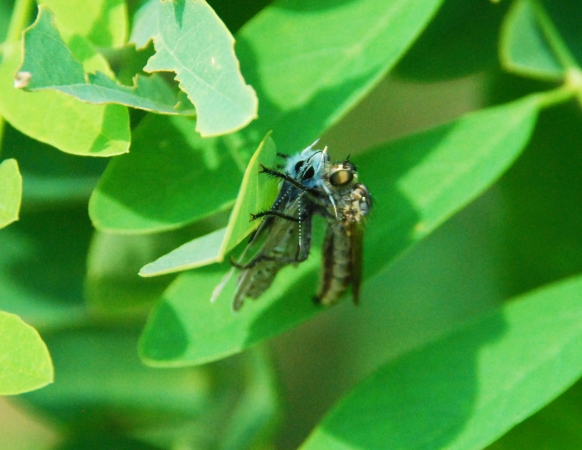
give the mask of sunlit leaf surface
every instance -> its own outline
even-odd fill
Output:
[[[53,16],[46,7],[41,6],[36,22],[24,32],[24,61],[19,70],[20,77],[25,75],[28,79],[23,87],[27,90],[34,91],[50,89],[59,91],[89,103],[100,104],[115,103],[136,108],[167,114],[194,114],[194,109],[179,109],[178,98],[159,76],[146,77],[137,75],[133,87],[123,86],[100,71],[87,74],[82,65],[71,52],[53,25]],[[54,70],[54,61],[58,61],[58,70]]]
[[[88,156],[110,156],[128,152],[130,136],[128,110],[120,105],[94,105],[85,103],[62,93],[50,92],[27,93],[14,88],[14,76],[21,61],[19,45],[4,47],[4,58],[0,64],[0,113],[14,128],[35,139],[53,146],[67,153]]]
[[[10,159],[0,163],[0,228],[4,227],[18,219],[22,194],[22,178],[16,160]]]
[[[2,337],[0,341],[0,395],[12,395],[40,388],[53,381],[53,368],[48,349],[36,330],[22,321],[18,316],[0,311],[0,333]]]

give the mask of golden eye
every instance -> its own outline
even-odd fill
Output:
[[[331,175],[329,179],[331,184],[334,186],[342,186],[351,183],[354,177],[354,173],[349,170],[338,170]]]

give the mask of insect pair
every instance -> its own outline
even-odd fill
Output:
[[[348,159],[338,163],[331,163],[326,148],[322,150],[313,149],[316,142],[295,156],[279,155],[287,160],[284,172],[261,166],[261,172],[281,180],[282,186],[273,206],[268,210],[252,215],[252,221],[262,217],[263,221],[252,236],[245,250],[237,262],[230,260],[234,267],[241,269],[232,306],[235,311],[241,308],[246,297],[256,299],[269,288],[279,270],[290,264],[297,264],[308,259],[310,249],[312,215],[317,214],[326,218],[327,225],[323,248],[323,268],[319,287],[316,297],[317,302],[326,305],[335,304],[351,284],[354,303],[358,303],[362,269],[362,245],[365,216],[370,212],[371,198],[366,186],[358,182],[356,167]],[[249,252],[255,252],[247,262],[243,262]]]

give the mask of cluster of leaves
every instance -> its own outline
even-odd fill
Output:
[[[288,0],[267,4],[246,0],[244,15],[218,0],[212,4],[235,34],[237,44],[215,11],[203,0],[146,0],[137,5],[121,0],[39,0],[34,21],[32,0],[0,1],[0,19],[7,24],[0,65],[0,115],[4,121],[0,173],[0,227],[11,225],[0,233],[0,394],[19,394],[51,383],[55,369],[59,382],[21,397],[59,422],[58,441],[65,448],[165,448],[271,448],[280,408],[278,384],[265,350],[252,347],[326,311],[309,301],[318,276],[318,246],[306,263],[285,269],[260,301],[249,303],[236,315],[229,311],[234,285],[229,283],[215,302],[208,301],[230,268],[224,258],[252,231],[248,213],[267,208],[277,189],[272,181],[258,176],[258,164],[273,165],[276,150],[293,153],[313,142],[353,109],[394,67],[397,75],[417,79],[450,79],[479,72],[497,73],[486,100],[492,105],[430,129],[356,152],[360,176],[374,195],[375,207],[366,235],[365,276],[370,285],[381,286],[395,261],[492,186],[501,186],[512,226],[513,264],[529,267],[528,276],[507,276],[505,292],[514,295],[510,302],[482,312],[469,323],[449,325],[449,334],[385,360],[327,413],[302,444],[302,449],[483,448],[557,397],[582,375],[582,293],[580,224],[582,207],[577,204],[580,132],[572,132],[582,100],[582,39],[578,25],[582,7],[541,0],[514,0],[509,6],[477,1]],[[547,179],[559,179],[554,197],[533,176],[541,166]],[[374,315],[373,288],[363,295]],[[556,150],[537,156],[536,147]],[[539,221],[548,214],[559,224]],[[559,106],[559,121],[548,110]]]

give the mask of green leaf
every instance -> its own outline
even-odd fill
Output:
[[[385,448],[470,449],[483,448],[526,417],[539,409],[570,386],[582,373],[582,332],[578,313],[582,313],[582,278],[574,278],[525,295],[449,336],[417,351],[408,354],[384,366],[357,387],[329,413],[301,448],[368,449]]]
[[[470,114],[455,121],[374,149],[355,158],[361,181],[368,186],[374,198],[374,208],[366,225],[364,275],[370,277],[389,266],[402,252],[420,240],[453,214],[480,194],[498,178],[518,156],[527,143],[535,125],[539,106],[538,96],[531,96],[516,102]],[[232,315],[230,305],[236,283],[227,284],[221,296],[211,305],[208,300],[228,269],[227,265],[202,269],[180,275],[166,291],[161,302],[152,312],[141,337],[140,354],[148,364],[162,365],[199,364],[232,354],[284,331],[324,310],[314,305],[310,298],[315,290],[317,274],[321,268],[318,250],[313,250],[309,260],[296,267],[287,267],[279,275],[269,290],[256,302],[247,302],[239,313]],[[313,228],[316,232],[324,224],[316,221]]]
[[[21,61],[19,45],[4,47],[4,58],[0,64],[0,113],[13,127],[35,139],[53,146],[67,153],[86,156],[111,156],[128,152],[130,138],[128,113],[125,107],[118,105],[93,105],[82,102],[64,94],[55,92],[26,93],[14,88],[14,75]]]
[[[239,183],[245,166],[232,156],[237,156],[222,146],[217,147],[214,139],[203,139],[191,131],[192,123],[188,118],[148,115],[133,132],[132,152],[110,162],[90,200],[89,213],[95,227],[101,230],[129,233],[153,232],[177,228],[232,206],[236,192],[232,193],[233,183]]]
[[[272,168],[276,157],[276,150],[275,145],[268,134],[259,146],[246,169],[237,199],[231,213],[228,226],[189,242],[143,267],[140,271],[141,276],[154,276],[199,267],[224,260],[225,255],[244,239],[258,224],[248,221],[252,213],[270,208],[277,194],[277,184],[266,177],[259,175],[261,165]]]
[[[145,77],[137,75],[132,87],[124,86],[100,72],[93,74],[86,73],[82,65],[74,56],[61,38],[53,23],[53,17],[50,11],[41,5],[39,9],[39,14],[35,23],[24,32],[24,41],[25,57],[17,75],[21,77],[25,74],[28,80],[23,87],[29,91],[38,91],[50,89],[59,91],[89,103],[98,104],[114,103],[155,112],[169,114],[195,114],[193,109],[178,110],[178,98],[159,76]],[[58,70],[54,70],[54,61],[58,61]]]
[[[147,264],[139,270],[139,275],[146,277],[155,276],[205,266],[213,263],[222,261],[225,255],[221,251],[227,232],[226,226],[210,233],[186,243],[154,261]]]
[[[57,27],[60,31],[68,36],[73,34],[87,38],[93,44],[100,47],[116,47],[124,44],[127,36],[127,8],[124,0],[94,0],[83,2],[82,7],[73,6],[69,0],[39,0],[38,5],[45,5],[55,14]]]
[[[575,59],[568,42],[564,39],[564,34],[569,30],[558,28],[541,1],[521,0],[514,2],[506,18],[501,35],[501,62],[508,71],[525,76],[545,80],[560,80],[564,78],[567,69],[580,66]],[[573,15],[574,11],[569,11],[565,14]],[[574,44],[579,47],[574,39]],[[576,36],[578,41],[580,36]]]
[[[0,311],[0,334],[2,338],[0,342],[0,395],[12,395],[40,388],[53,381],[53,369],[50,356],[46,346],[36,330],[24,322],[16,315]]]
[[[0,163],[0,229],[19,219],[18,218],[22,194],[22,177],[19,171],[18,165],[16,159],[9,159]]]
[[[328,0],[324,5],[287,1],[268,7],[251,20],[238,34],[237,50],[245,75],[257,91],[261,107],[260,118],[238,133],[221,138],[201,142],[185,127],[183,134],[191,143],[192,151],[217,154],[229,153],[235,158],[242,172],[260,140],[272,129],[279,149],[287,153],[294,153],[306,147],[321,133],[349,111],[395,63],[421,31],[440,4],[440,0],[432,0],[418,4],[380,0],[353,0],[349,2]],[[230,172],[214,177],[212,182],[199,178],[197,167],[181,150],[168,146],[163,152],[152,150],[142,157],[133,156],[137,145],[133,144],[131,156],[124,159],[125,164],[112,162],[92,199],[90,210],[96,226],[108,230],[123,232],[149,232],[177,227],[232,204],[240,184],[240,176]],[[212,190],[213,203],[194,200],[202,198],[200,186]],[[139,43],[146,42],[148,33],[143,38],[134,26],[134,36]],[[148,169],[148,176],[140,176],[143,169]],[[156,167],[167,168],[163,175]],[[174,139],[173,134],[158,139]],[[314,47],[333,50],[313,51]],[[127,185],[128,173],[133,181]],[[152,192],[164,193],[152,197]],[[149,134],[158,137],[159,131]],[[220,191],[213,189],[219,183]]]
[[[196,130],[203,136],[214,136],[228,133],[246,126],[257,114],[257,98],[253,89],[244,83],[234,51],[234,39],[220,19],[204,0],[177,0],[173,2],[154,0],[146,4],[138,14],[132,39],[139,47],[143,47],[152,38],[156,52],[149,60],[144,70],[148,72],[163,71],[175,72],[181,88],[196,106],[197,116]]]
[[[246,79],[257,91],[261,107],[259,119],[248,130],[249,137],[258,132],[259,136],[272,129],[277,146],[287,152],[294,152],[306,147],[343,116],[372,89],[401,57],[430,21],[443,1],[439,0],[412,2],[396,0],[328,0],[321,2],[305,2],[301,0],[281,0],[266,8],[245,25],[237,35],[237,50]]]

